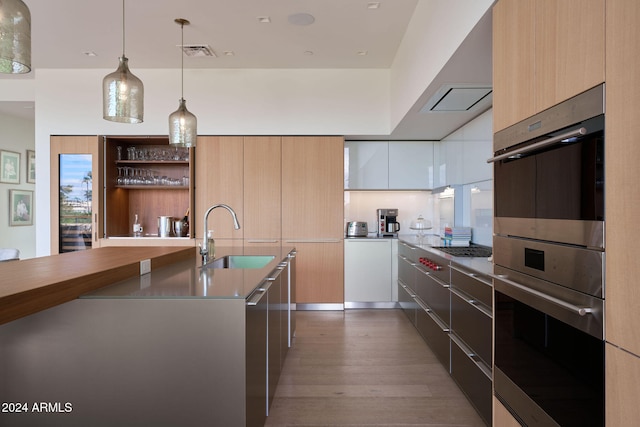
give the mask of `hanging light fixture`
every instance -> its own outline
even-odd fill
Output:
[[[180,18],[174,21],[181,26],[182,39],[181,44],[181,99],[179,101],[179,108],[169,116],[169,143],[173,145],[187,147],[195,147],[197,136],[197,121],[196,116],[189,112],[186,107],[186,102],[183,96],[184,88],[184,55],[182,52],[182,48],[184,45],[184,25],[189,25],[190,21]]]
[[[31,71],[31,20],[30,11],[23,1],[17,0],[0,0],[0,72],[10,74],[27,73]]]
[[[144,111],[144,89],[142,81],[130,72],[128,65],[128,59],[125,55],[125,1],[123,0],[122,10],[123,22],[123,32],[122,36],[123,52],[119,60],[118,68],[113,72],[104,77],[103,82],[103,118],[107,120],[126,123],[142,123]]]

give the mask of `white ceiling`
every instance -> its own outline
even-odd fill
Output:
[[[129,0],[125,5],[125,52],[131,69],[142,68],[180,68],[181,54],[177,47],[180,43],[180,26],[173,21],[177,18],[186,18],[192,23],[184,28],[184,44],[209,45],[218,57],[184,57],[184,68],[390,68],[417,3],[424,0]],[[0,75],[0,78],[33,78],[39,68],[115,68],[122,53],[122,0],[24,0],[30,10],[32,18],[32,73],[24,75]],[[490,101],[472,114],[448,113],[419,113],[420,109],[442,84],[455,82],[468,83],[491,83],[491,21],[488,13],[407,116],[392,134],[378,137],[397,139],[440,139],[491,106]],[[24,103],[0,102],[0,113],[32,117],[34,109],[25,109]],[[296,25],[289,22],[289,17],[299,13],[311,14],[316,20],[310,25]],[[259,23],[259,17],[270,17],[270,23]],[[379,8],[370,10],[369,3],[379,3]]]

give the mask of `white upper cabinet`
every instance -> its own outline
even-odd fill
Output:
[[[438,143],[434,149],[435,155],[435,175],[434,188],[450,185],[460,185],[492,179],[493,173],[492,164],[489,164],[485,161],[492,156],[492,139],[469,141],[450,141]]]
[[[435,177],[434,188],[450,185],[460,185],[492,179],[493,175],[493,169],[492,164],[488,164],[486,160],[493,156],[492,110],[489,110],[467,124],[438,143],[434,147],[434,155]]]
[[[425,141],[345,141],[345,189],[352,190],[421,190],[433,188],[433,143]]]
[[[389,189],[432,189],[434,182],[433,177],[434,173],[433,168],[433,143],[421,141],[391,141],[389,144]]]
[[[344,189],[384,189],[388,188],[388,160],[389,156],[388,147],[389,145],[387,141],[346,141],[344,157],[345,159],[345,169],[347,164],[349,169],[345,171],[344,178]]]
[[[493,141],[490,138],[489,140],[469,141],[465,141],[463,145],[463,153],[462,160],[463,166],[462,170],[463,182],[465,184],[493,179],[493,164],[485,161],[492,156]]]

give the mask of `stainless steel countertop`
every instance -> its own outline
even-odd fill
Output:
[[[483,257],[458,257],[450,255],[435,248],[432,246],[441,246],[441,241],[439,236],[431,235],[426,235],[420,242],[415,235],[401,235],[398,240],[431,252],[452,262],[452,263],[485,275],[489,275],[493,273],[494,263]]]
[[[122,281],[81,296],[80,298],[123,298],[138,299],[142,298],[157,299],[173,299],[188,298],[203,299],[207,298],[218,299],[246,299],[251,293],[277,266],[295,247],[283,246],[281,247],[216,247],[216,259],[228,255],[270,255],[276,257],[264,267],[255,269],[225,269],[201,268],[201,259],[198,254],[192,259],[177,262],[152,271],[147,274]]]

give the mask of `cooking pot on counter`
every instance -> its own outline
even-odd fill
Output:
[[[368,233],[368,226],[367,222],[355,221],[351,222],[348,222],[346,228],[346,237],[367,237]]]

